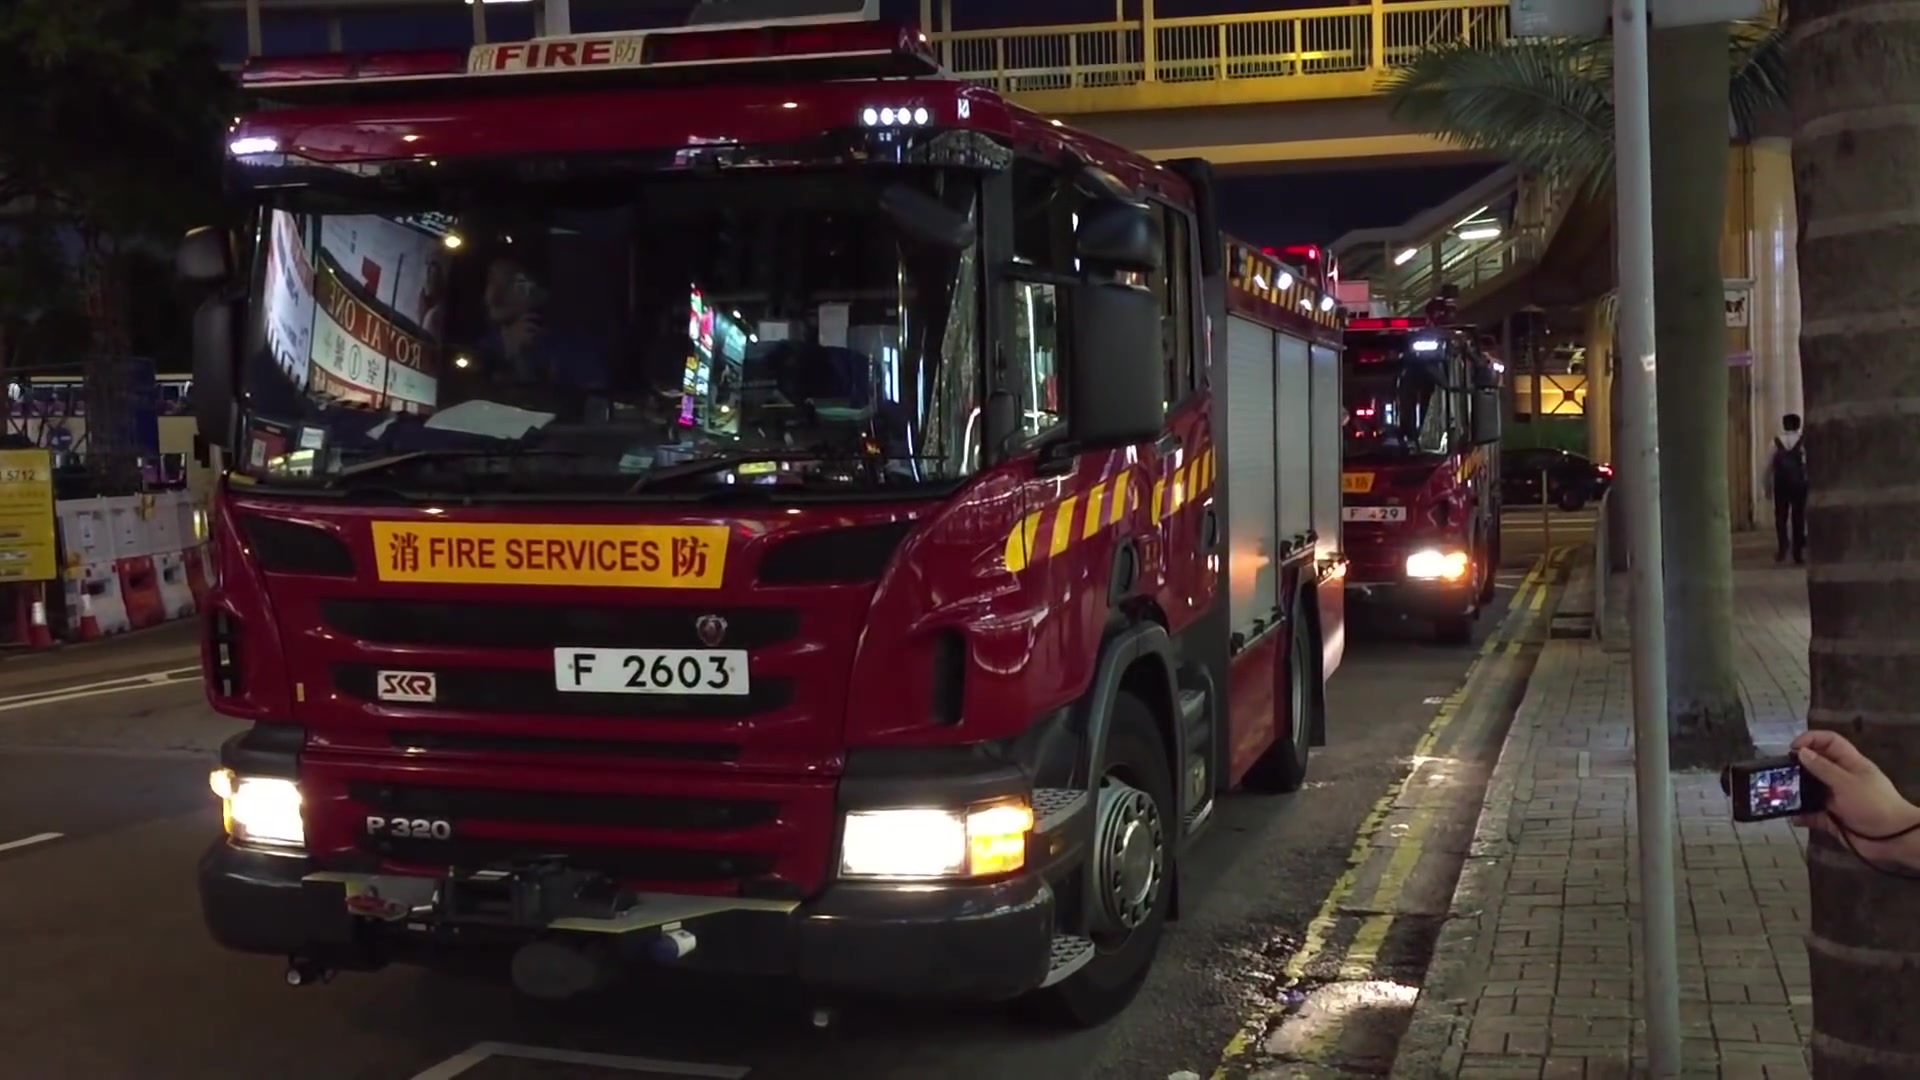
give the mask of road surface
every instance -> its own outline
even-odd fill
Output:
[[[1208,1075],[1240,1031],[1291,1037],[1335,1014],[1326,995],[1391,985],[1389,1007],[1369,1009],[1322,1049],[1357,1071],[1377,1071],[1398,1035],[1450,889],[1505,720],[1434,740],[1471,664],[1521,651],[1488,637],[1539,619],[1538,588],[1499,628],[1526,569],[1503,572],[1500,610],[1489,613],[1473,646],[1433,646],[1416,627],[1358,627],[1329,699],[1331,745],[1315,753],[1309,787],[1293,797],[1238,795],[1225,801],[1218,826],[1186,871],[1189,911],[1170,933],[1151,982],[1129,1012],[1099,1031],[1063,1034],[1023,1026],[996,1009],[848,1007],[824,1033],[811,1026],[811,1002],[786,989],[731,984],[640,986],[564,1010],[518,1001],[504,985],[398,969],[292,990],[275,959],[227,954],[210,944],[199,921],[192,864],[220,825],[205,777],[220,741],[238,726],[205,708],[186,631],[0,661],[0,919],[7,941],[0,991],[0,1072],[17,1076],[155,1080],[212,1076],[392,1080],[608,1080],[619,1076],[750,1077],[754,1080],[978,1080],[1003,1077],[1161,1078],[1181,1069]],[[1403,919],[1368,913],[1351,882],[1341,885],[1350,860],[1373,866],[1409,828],[1426,837],[1427,851],[1377,884]],[[1409,819],[1382,799],[1402,790],[1417,745],[1421,804]],[[1516,684],[1511,671],[1481,696],[1509,695]]]

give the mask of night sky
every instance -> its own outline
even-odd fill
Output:
[[[1303,173],[1274,176],[1233,176],[1222,179],[1223,226],[1231,234],[1254,243],[1276,246],[1292,243],[1331,243],[1350,230],[1398,225],[1464,191],[1499,166],[1487,165],[1459,165],[1436,168]]]

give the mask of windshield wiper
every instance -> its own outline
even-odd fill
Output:
[[[471,460],[495,458],[510,459],[532,457],[582,457],[601,456],[588,451],[547,448],[526,448],[509,445],[495,448],[446,448],[411,451],[374,459],[340,469],[329,478],[329,486],[338,486],[357,477],[384,473],[404,465],[417,462],[424,463],[447,460]]]
[[[826,460],[841,456],[832,452],[817,450],[760,449],[731,451],[674,465],[654,469],[643,475],[629,487],[628,494],[637,494],[662,484],[724,471],[744,465],[766,462],[790,462]]]

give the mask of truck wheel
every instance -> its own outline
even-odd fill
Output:
[[[1289,730],[1285,739],[1276,740],[1254,764],[1245,778],[1245,786],[1254,790],[1287,793],[1299,790],[1307,776],[1316,711],[1321,699],[1315,677],[1317,670],[1314,635],[1307,633],[1303,607],[1297,601],[1290,623],[1287,677]]]
[[[1088,1028],[1102,1023],[1126,1009],[1144,983],[1162,938],[1172,896],[1173,849],[1179,830],[1173,798],[1170,767],[1153,714],[1141,699],[1123,690],[1116,699],[1100,788],[1089,864],[1083,878],[1092,896],[1095,924],[1085,932],[1095,945],[1094,958],[1058,984],[1039,990],[1020,1003],[1023,1011],[1054,1026]]]

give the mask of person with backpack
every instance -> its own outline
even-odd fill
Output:
[[[1784,562],[1790,553],[1796,564],[1805,563],[1806,511],[1809,487],[1801,416],[1790,413],[1783,417],[1781,434],[1775,437],[1772,456],[1765,478],[1765,488],[1774,505],[1777,541],[1776,562]]]

